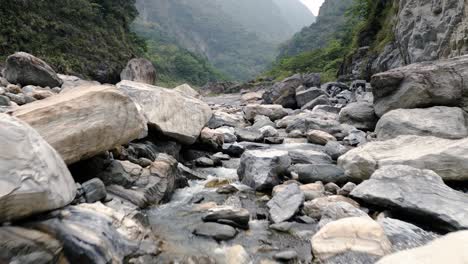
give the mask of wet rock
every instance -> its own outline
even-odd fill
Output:
[[[216,131],[223,134],[224,138],[224,143],[233,143],[237,141],[237,137],[235,134],[235,129],[231,127],[224,126],[216,129],[214,130]]]
[[[76,191],[75,183],[68,169],[59,154],[32,128],[22,121],[14,117],[4,114],[0,114],[0,126],[2,129],[0,135],[0,222],[10,221],[30,216],[39,213],[60,208],[72,202],[75,197]]]
[[[330,156],[333,160],[337,160],[340,156],[344,155],[348,150],[349,152],[349,148],[346,147],[335,141],[328,141],[326,145],[325,144],[324,152]]]
[[[246,119],[250,121],[254,121],[256,116],[260,115],[267,116],[271,121],[275,121],[284,117],[288,115],[288,114],[287,110],[280,105],[262,105],[252,104],[244,107],[243,111]]]
[[[347,183],[338,191],[338,195],[348,196],[354,189],[357,185],[355,183],[349,182]]]
[[[468,136],[468,129],[466,125],[465,116],[465,112],[461,108],[438,106],[424,109],[401,109],[393,110],[383,115],[377,124],[376,129],[377,136],[379,140],[385,140],[394,138],[400,135],[436,136],[437,137],[451,139],[459,139]]]
[[[290,219],[299,211],[299,207],[304,203],[305,198],[303,193],[297,184],[288,184],[281,190],[274,194],[273,198],[266,204],[269,209],[270,217],[274,223],[279,223]]]
[[[184,96],[176,91],[146,84],[129,81],[123,81],[117,84],[117,87],[137,102],[141,107],[143,112],[147,118],[148,124],[155,127],[165,135],[175,139],[184,144],[193,144],[199,136],[200,132],[210,119],[212,115],[210,107],[204,102],[192,97]],[[173,106],[178,106],[179,111],[173,111]]]
[[[353,179],[362,180],[368,179],[376,170],[384,166],[393,165],[408,165],[416,168],[433,170],[445,180],[451,180],[460,181],[468,179],[468,167],[466,166],[468,157],[467,139],[453,140],[444,139],[433,137],[403,136],[397,138],[385,141],[370,142],[363,146],[350,151],[338,159],[338,165],[345,170],[346,175]]]
[[[199,137],[199,141],[210,148],[216,150],[221,148],[224,143],[224,134],[215,130],[206,127],[202,129]]]
[[[339,121],[355,127],[360,130],[369,131],[373,131],[375,127],[378,120],[374,110],[373,104],[364,102],[358,103],[351,103],[342,109],[339,115]]]
[[[441,177],[434,172],[429,170],[422,170],[407,166],[401,165],[394,166],[386,166],[379,169],[373,174],[369,180],[365,181],[358,186],[351,192],[351,196],[377,206],[398,210],[409,215],[420,216],[424,216],[424,219],[436,223],[438,227],[448,230],[458,230],[468,228],[468,210],[464,204],[468,203],[468,197],[463,193],[454,190],[444,184]]]
[[[107,194],[107,192],[104,184],[100,179],[96,178],[90,180],[83,183],[82,182],[82,187],[84,192],[84,196],[86,200],[87,203],[92,203],[100,201],[106,198]]]
[[[43,138],[58,152],[68,165],[97,155],[120,145],[126,144],[132,140],[145,136],[147,128],[143,117],[132,100],[112,86],[95,86],[91,87],[84,87],[64,93],[17,108],[12,114],[29,124],[40,133]]]
[[[376,222],[369,218],[356,217],[342,219],[329,223],[322,228],[318,233],[313,236],[311,242],[312,250],[317,261],[325,262],[336,255],[352,253],[354,252],[363,254],[358,262],[354,261],[350,254],[347,263],[373,263],[371,262],[361,262],[369,255],[370,259],[374,260],[375,256],[380,257],[390,253],[392,249],[391,244],[386,236],[382,227]]]
[[[237,137],[238,141],[258,142],[263,142],[264,135],[263,137],[263,135],[259,130],[251,128],[236,128],[235,133]]]
[[[432,263],[444,263],[463,264],[467,262],[468,258],[468,254],[466,251],[466,246],[468,242],[468,231],[461,231],[455,232],[435,240],[427,245],[420,247],[395,253],[387,256],[378,261],[377,264],[388,264],[411,263],[419,264]]]
[[[331,222],[341,219],[351,217],[362,217],[366,218],[371,219],[365,212],[355,207],[349,203],[345,202],[337,202],[333,203],[328,203],[321,211],[321,216],[319,224],[320,228]]]
[[[286,250],[288,251],[283,251],[275,254],[273,257],[275,259],[281,261],[288,261],[296,259],[298,256],[297,252],[293,250]]]
[[[394,251],[398,251],[405,250],[425,245],[426,244],[439,237],[440,236],[432,232],[426,231],[412,224],[395,219],[389,218],[383,218],[378,221],[384,229],[385,232],[392,244]]]
[[[242,155],[238,171],[239,179],[245,184],[257,190],[265,190],[270,189],[279,184],[281,175],[284,174],[291,163],[291,159],[286,151],[268,150],[250,150],[252,151],[247,151]]]
[[[309,143],[322,145],[326,145],[329,141],[336,141],[336,138],[326,132],[318,130],[309,130],[306,135]]]
[[[242,208],[226,207],[219,207],[208,210],[210,211],[202,217],[203,221],[210,222],[218,222],[224,220],[230,221],[236,224],[236,227],[241,227],[247,230],[249,226],[250,214],[248,210]]]
[[[239,157],[244,153],[245,149],[243,146],[236,142],[237,143],[227,144],[223,144],[222,148],[222,152],[231,156],[232,157]]]
[[[316,106],[323,105],[331,105],[331,103],[327,95],[322,95],[318,97],[309,102],[301,107],[302,110],[308,109],[311,110],[315,108]]]
[[[299,176],[298,180],[302,183],[313,183],[317,181],[321,181],[326,183],[331,182],[337,183],[342,182],[348,180],[342,169],[335,165],[331,164],[295,164],[288,169],[289,172],[295,172]]]
[[[210,222],[206,223],[203,223],[198,226],[194,229],[194,234],[201,236],[210,237],[216,240],[229,240],[235,237],[237,233],[237,231],[232,227],[228,225],[224,225],[216,223]]]
[[[359,208],[359,204],[353,200],[349,198],[343,196],[337,195],[331,195],[333,196],[329,196],[317,198],[311,201],[308,201],[304,203],[303,211],[305,215],[317,219],[321,218],[322,212],[328,204],[340,202],[344,202],[348,203],[356,208]]]
[[[222,194],[230,194],[235,193],[239,191],[238,188],[233,185],[227,185],[223,186],[217,189],[216,192]]]
[[[20,84],[24,86],[27,85],[35,85],[43,87],[54,87],[61,86],[63,82],[57,75],[55,71],[46,63],[30,54],[23,52],[17,52],[7,58],[5,68],[3,74],[6,79],[11,83]]]
[[[144,83],[153,85],[156,81],[156,70],[153,65],[151,61],[143,58],[134,58],[129,61],[126,66],[122,71],[120,75],[121,80],[126,80]]]
[[[230,127],[242,127],[246,126],[245,122],[242,116],[233,114],[231,114],[221,111],[215,111],[212,116],[207,125],[210,128],[214,129],[225,126]]]
[[[296,91],[296,99],[298,107],[302,107],[311,101],[322,95],[326,95],[326,93],[322,90],[318,88],[314,87],[313,87],[306,90],[300,91]]]
[[[349,132],[348,136],[347,136],[343,139],[343,143],[344,143],[349,146],[359,146],[364,144],[367,143],[367,135],[366,133],[362,131],[357,129],[354,129]]]

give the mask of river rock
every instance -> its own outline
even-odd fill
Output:
[[[316,106],[325,105],[331,105],[331,103],[327,95],[322,95],[318,97],[309,102],[301,107],[302,110],[308,109],[311,110],[315,108]]]
[[[466,81],[468,74],[468,56],[464,56],[455,58],[430,62],[417,63],[395,69],[377,74],[372,77],[371,83],[373,90],[376,114],[380,117],[392,110],[400,108],[410,109],[415,108],[422,108],[434,106],[457,106],[461,105],[466,106],[466,100],[464,97],[464,87],[466,87]]]
[[[356,103],[351,103],[349,104],[341,110],[339,116],[339,120],[341,123],[345,123],[355,127],[360,130],[369,131],[373,131],[375,127],[378,120],[374,110],[373,104],[365,102],[358,102]]]
[[[144,118],[138,110],[134,102],[127,96],[112,86],[91,86],[73,90],[69,92],[56,95],[18,108],[12,114],[35,128],[49,144],[56,149],[67,164],[73,163],[91,157],[120,145],[126,144],[131,141],[145,135],[147,130]]]
[[[248,127],[250,128],[236,128],[235,131],[236,136],[238,141],[257,142],[263,142],[264,137],[262,133],[260,130],[252,128]]]
[[[270,126],[265,126],[259,129],[259,130],[262,134],[264,138],[269,138],[278,137],[279,135],[279,133],[274,127]]]
[[[224,143],[233,143],[237,141],[237,137],[235,134],[235,130],[233,127],[225,126],[221,126],[223,127],[216,128],[215,131],[216,131],[223,134],[224,138]]]
[[[0,222],[11,221],[30,216],[34,214],[56,209],[64,206],[72,202],[75,197],[76,189],[75,183],[68,169],[58,153],[32,128],[22,121],[14,117],[4,114],[0,114],[0,127],[2,128],[0,140]]]
[[[378,261],[377,264],[391,264],[410,263],[415,264],[438,263],[463,264],[468,263],[468,254],[466,250],[468,243],[468,231],[460,231],[458,232],[454,232],[435,240],[427,245],[420,247],[395,253],[387,256]]]
[[[230,127],[245,127],[246,125],[244,120],[242,116],[233,114],[231,114],[221,111],[215,111],[212,116],[207,125],[210,128],[214,129],[225,126]]]
[[[17,52],[7,58],[5,67],[3,75],[9,82],[14,84],[29,85],[35,85],[43,87],[48,87],[52,88],[54,87],[61,86],[63,82],[57,75],[55,71],[46,63],[40,59],[30,54],[23,52]]]
[[[275,193],[273,197],[267,204],[267,206],[269,209],[270,216],[274,223],[278,223],[283,222],[291,218],[299,211],[299,207],[304,203],[305,197],[298,184],[292,183],[294,184],[288,184],[283,188],[279,191]]]
[[[228,225],[225,225],[212,222],[206,222],[208,223],[203,223],[198,226],[194,229],[193,233],[200,236],[210,237],[215,239],[216,240],[228,240],[233,238],[236,236],[237,232],[234,228]]]
[[[207,127],[203,128],[200,134],[199,141],[210,148],[216,150],[221,148],[224,143],[224,134],[213,129],[211,129]]]
[[[296,99],[298,107],[301,107],[305,105],[309,102],[322,95],[326,95],[326,93],[322,90],[318,88],[314,87],[301,91],[296,91]]]
[[[392,244],[395,251],[405,250],[425,245],[426,244],[439,237],[440,236],[432,232],[426,231],[412,224],[396,219],[386,217],[378,220]]]
[[[267,104],[277,104],[287,108],[297,108],[296,97],[296,88],[303,84],[303,80],[300,74],[296,74],[283,80],[283,81],[275,83],[270,89],[266,90],[262,97],[264,102]]]
[[[445,180],[463,181],[468,179],[468,139],[452,140],[433,137],[405,136],[400,136],[392,140],[371,142],[350,151],[338,159],[338,165],[343,168],[347,176],[357,180],[363,180],[367,179],[378,169],[384,166],[393,165],[408,165],[416,168],[433,170]]]
[[[319,182],[315,183],[313,183],[301,185],[300,186],[301,191],[304,193],[305,199],[306,201],[313,200],[317,198],[325,196],[325,189],[323,183]]]
[[[288,251],[284,251],[276,253],[273,257],[275,259],[281,261],[288,261],[296,259],[298,257],[298,253],[296,251],[292,250],[286,250]]]
[[[359,209],[359,204],[355,201],[349,198],[343,196],[337,195],[331,195],[333,196],[329,196],[317,198],[311,201],[308,201],[304,203],[303,211],[305,215],[309,216],[310,217],[319,219],[322,215],[322,211],[326,208],[327,205],[339,202],[344,202],[348,203],[354,207]]]
[[[250,214],[248,210],[241,208],[237,208],[225,206],[226,207],[218,207],[210,209],[207,214],[202,217],[203,221],[209,222],[230,221],[234,223],[239,227],[248,229],[249,226]]]
[[[288,169],[289,173],[294,172],[298,175],[298,180],[302,183],[313,183],[317,181],[321,181],[325,183],[331,182],[338,183],[348,180],[342,169],[337,166],[333,164],[295,164]]]
[[[254,121],[255,117],[259,115],[267,116],[271,121],[275,121],[280,119],[288,115],[288,113],[285,108],[284,108],[280,105],[265,105],[251,104],[244,107],[243,110],[246,119],[250,121]]]
[[[312,238],[311,243],[313,252],[316,259],[321,262],[327,262],[327,260],[337,255],[352,253],[354,252],[364,254],[360,256],[360,261],[356,262],[351,255],[347,263],[373,263],[368,261],[364,262],[368,254],[370,259],[374,260],[375,257],[381,257],[387,254],[391,253],[392,247],[390,242],[384,232],[383,228],[376,222],[370,218],[362,217],[352,217],[350,218],[345,218],[329,223],[319,230]]]
[[[256,129],[260,129],[266,126],[270,126],[274,128],[276,127],[275,123],[271,121],[269,117],[261,115],[256,115],[254,119],[254,123],[252,126],[252,128]]]
[[[223,144],[222,148],[222,152],[231,156],[232,157],[241,157],[245,150],[245,147],[242,145],[236,142],[235,143],[229,144]]]
[[[286,149],[284,150],[288,150],[289,155],[293,164],[332,164],[332,159],[326,154],[320,151],[295,148],[294,147],[291,149]]]
[[[129,81],[123,81],[117,84],[117,87],[137,102],[141,106],[142,110],[146,117],[149,125],[153,126],[167,136],[175,139],[184,144],[194,144],[200,133],[212,116],[212,112],[210,108],[206,103],[195,98],[183,95],[176,91],[146,84]],[[175,106],[177,106],[178,111],[174,111]]]
[[[280,176],[286,172],[291,163],[291,160],[287,151],[271,150],[251,150],[244,152],[241,158],[240,166],[237,172],[242,183],[247,185],[257,190],[265,190],[270,189],[279,184],[280,180]]]
[[[350,150],[350,149],[342,145],[338,142],[334,141],[328,141],[326,145],[325,144],[324,152],[330,156],[333,160],[337,160],[340,156],[344,155],[346,152]]]
[[[379,140],[387,140],[402,135],[434,136],[437,137],[451,139],[460,139],[468,136],[468,129],[466,125],[465,114],[466,114],[461,108],[455,107],[436,106],[434,107],[423,109],[399,109],[393,110],[383,115],[377,124],[375,131]]]
[[[202,97],[200,93],[194,89],[188,84],[183,84],[174,88],[175,91],[177,91],[182,94],[185,95],[199,99],[202,99]],[[152,84],[154,83],[149,83]]]
[[[322,145],[326,145],[329,141],[336,141],[337,139],[333,136],[329,134],[326,132],[318,130],[309,130],[306,135],[309,143]]]
[[[351,192],[351,196],[377,206],[394,209],[409,215],[422,216],[426,220],[436,223],[439,228],[450,230],[468,229],[468,209],[464,205],[468,203],[468,195],[454,190],[444,184],[441,177],[434,172],[429,170],[422,170],[407,166],[401,165],[383,167],[374,172],[370,179],[365,181],[359,185]]]
[[[362,217],[366,218],[371,219],[365,212],[355,207],[349,203],[345,202],[337,202],[333,203],[328,203],[321,211],[321,218],[319,224],[320,228],[331,222],[344,218],[353,217]]]
[[[156,70],[153,65],[151,61],[143,58],[134,58],[129,61],[126,66],[122,71],[120,75],[121,80],[126,80],[144,83],[153,85],[156,81]]]

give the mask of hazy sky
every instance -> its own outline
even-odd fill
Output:
[[[316,15],[318,15],[319,9],[322,4],[325,1],[323,0],[300,0]]]

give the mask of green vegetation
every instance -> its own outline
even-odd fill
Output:
[[[0,7],[0,59],[4,60],[7,56],[17,51],[25,51],[40,57],[50,64],[59,72],[69,74],[74,74],[104,82],[115,82],[119,80],[119,75],[128,60],[144,52],[145,46],[143,41],[130,31],[130,25],[138,13],[134,6],[136,0],[2,0]]]

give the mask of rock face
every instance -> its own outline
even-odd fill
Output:
[[[440,176],[429,170],[422,170],[406,166],[400,165],[398,166],[386,166],[376,171],[369,180],[365,181],[356,187],[351,193],[352,197],[363,200],[368,203],[387,208],[392,208],[411,215],[424,216],[425,219],[439,223],[439,227],[449,230],[468,229],[468,210],[465,205],[468,203],[468,195],[454,190],[444,184]]]
[[[0,127],[2,128],[0,140],[0,222],[10,221],[30,216],[34,214],[56,209],[64,206],[70,203],[75,197],[76,188],[75,183],[65,164],[58,153],[33,129],[23,122],[13,117],[4,114],[0,114]]]
[[[153,85],[156,80],[156,71],[151,61],[143,58],[135,58],[130,60],[120,74],[121,80],[127,80],[132,81],[149,84]]]
[[[385,141],[375,142],[371,142],[350,151],[345,154],[338,159],[338,165],[344,169],[346,175],[354,179],[361,180],[367,179],[378,169],[384,166],[393,165],[408,165],[416,168],[433,170],[445,180],[463,181],[468,179],[468,167],[467,163],[468,155],[468,139],[452,140],[431,137],[407,136],[399,136],[397,138]]]
[[[270,216],[274,223],[279,223],[290,219],[299,211],[299,207],[304,203],[305,197],[298,184],[293,183],[287,185],[278,192],[274,194],[273,198],[267,203],[268,209],[269,207]]]
[[[394,138],[400,135],[408,135],[431,136],[452,139],[460,139],[468,136],[468,129],[466,125],[465,113],[462,109],[455,107],[450,107],[439,106],[423,109],[401,109],[393,110],[383,115],[377,124],[375,131],[377,134],[378,139],[383,140]]]
[[[196,140],[205,124],[211,119],[212,112],[209,106],[205,103],[195,98],[182,95],[178,92],[163,88],[146,84],[128,81],[123,81],[117,84],[117,87],[136,101],[141,106],[149,124],[153,126],[167,136],[175,139],[184,144],[193,144]]]
[[[265,190],[273,188],[275,185],[279,184],[281,174],[284,174],[291,163],[291,160],[287,151],[265,150],[250,150],[252,151],[247,151],[242,155],[238,171],[239,179],[245,184],[257,190]]]
[[[447,60],[442,60],[434,62],[426,62],[413,64],[374,75],[371,82],[373,89],[375,112],[379,117],[389,111],[400,108],[422,108],[434,106],[461,106],[464,108],[468,106],[468,100],[463,96],[467,95],[464,87],[467,87],[468,70],[468,55]]]
[[[6,79],[11,83],[15,84],[28,85],[35,85],[43,87],[48,87],[52,88],[61,86],[63,82],[57,75],[55,71],[46,63],[30,54],[23,52],[17,52],[7,58],[6,62],[6,66],[3,74]]]
[[[425,246],[395,253],[385,257],[376,263],[379,264],[389,264],[412,263],[416,264],[439,263],[463,264],[468,262],[468,253],[465,251],[468,244],[468,231],[461,231],[459,232],[451,233],[441,238],[437,239]]]
[[[348,254],[353,252],[380,257],[385,255],[391,252],[391,244],[380,225],[376,222],[369,218],[359,217],[353,217],[349,218],[344,218],[330,223],[326,225],[317,233],[312,237],[311,244],[314,255],[320,262],[324,262],[333,257],[340,254]],[[352,262],[350,258],[347,263],[372,263],[370,262]]]
[[[373,131],[378,120],[375,114],[374,108],[371,103],[363,102],[357,103],[351,103],[345,107],[340,111],[339,117],[339,121],[346,124],[351,125],[361,130],[368,131]]]
[[[125,144],[146,134],[146,125],[143,117],[132,100],[113,86],[92,86],[90,87],[82,87],[39,101],[25,105],[14,111],[13,115],[24,121],[36,129],[49,144],[57,150],[67,164],[91,157],[117,146]]]

